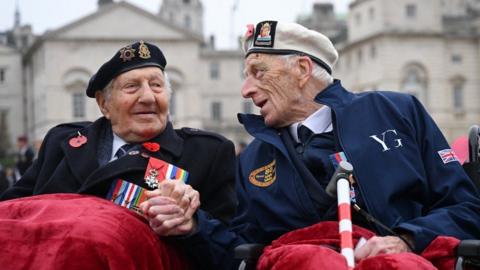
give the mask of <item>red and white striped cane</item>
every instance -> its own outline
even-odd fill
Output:
[[[345,161],[341,161],[338,166],[329,184],[326,189],[328,194],[332,195],[334,186],[336,183],[336,190],[338,202],[338,212],[339,226],[340,242],[341,254],[346,258],[348,269],[354,269],[354,257],[352,231],[351,207],[350,188],[349,176],[353,171],[353,166],[349,163]]]

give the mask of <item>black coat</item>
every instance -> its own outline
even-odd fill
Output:
[[[169,122],[164,132],[150,141],[158,143],[160,147],[159,152],[150,152],[142,147],[140,151],[133,151],[121,158],[100,167],[97,157],[97,150],[101,131],[109,128],[110,122],[103,117],[92,123],[88,122],[63,124],[53,128],[48,132],[40,149],[38,158],[17,183],[0,196],[0,200],[9,199],[33,195],[51,193],[79,193],[105,197],[113,181],[120,178],[132,182],[143,187],[148,188],[144,181],[144,176],[148,161],[148,155],[157,158],[189,171],[188,183],[200,193],[201,209],[222,220],[227,221],[233,214],[235,205],[234,180],[235,157],[233,143],[219,135],[186,127],[175,131]],[[77,136],[78,132],[87,138],[87,142],[79,147],[74,147],[69,144],[70,139]]]

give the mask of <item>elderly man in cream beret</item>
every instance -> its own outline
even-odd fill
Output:
[[[186,238],[195,238],[197,244],[188,246],[192,254],[203,259],[209,269],[223,269],[236,268],[239,262],[233,259],[233,249],[240,244],[249,243],[268,244],[282,236],[265,250],[257,265],[257,269],[346,269],[353,266],[340,255],[338,242],[337,201],[326,189],[340,161],[347,161],[353,165],[353,173],[350,178],[352,203],[353,243],[357,246],[353,255],[360,269],[372,269],[373,265],[381,265],[382,269],[419,269],[431,269],[431,263],[419,255],[434,241],[445,239],[439,236],[451,236],[450,240],[480,237],[480,203],[475,189],[435,123],[418,100],[413,96],[395,92],[375,91],[356,94],[348,91],[332,75],[339,55],[328,37],[294,23],[265,21],[249,26],[244,40],[245,58],[245,77],[241,92],[243,97],[252,101],[260,110],[260,115],[239,115],[239,120],[254,139],[239,156],[237,171],[237,193],[239,200],[235,219],[229,227],[199,212],[196,216],[195,226]]]

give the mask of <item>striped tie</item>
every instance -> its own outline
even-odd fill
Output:
[[[115,154],[115,157],[118,159],[122,157],[128,153],[129,149],[133,147],[133,145],[131,144],[124,144],[123,146],[119,148]]]

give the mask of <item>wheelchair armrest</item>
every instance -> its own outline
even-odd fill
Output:
[[[464,266],[469,266],[480,267],[480,240],[462,240],[459,244],[456,250],[457,260],[455,269],[457,270],[464,269]],[[473,268],[476,269],[478,268]]]
[[[480,259],[480,240],[462,240],[458,246],[457,249],[457,256],[470,257],[479,257]]]
[[[242,262],[239,267],[239,270],[255,270],[257,262],[262,253],[265,246],[264,244],[243,244],[236,247],[235,246],[234,253],[234,257],[237,259],[242,259]]]
[[[234,257],[237,259],[242,259],[248,261],[257,260],[260,256],[262,253],[265,246],[264,244],[243,244],[236,247],[235,248],[234,253]]]

